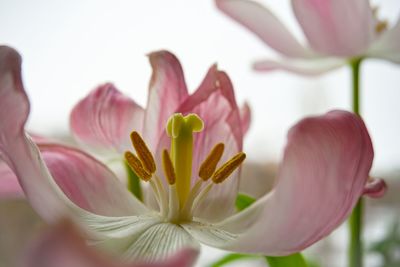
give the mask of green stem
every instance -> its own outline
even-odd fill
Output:
[[[362,232],[363,203],[363,198],[360,198],[349,219],[350,240],[349,249],[349,267],[363,267],[363,255]],[[360,115],[360,66],[363,59],[354,59],[351,63],[353,86],[353,112],[358,115]]]
[[[124,162],[124,164],[127,174],[128,185],[128,189],[132,194],[136,196],[136,198],[140,200],[141,202],[143,199],[142,192],[141,188],[140,181],[139,177],[135,174],[126,162]]]

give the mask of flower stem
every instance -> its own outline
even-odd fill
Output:
[[[349,249],[349,267],[363,267],[363,255],[362,232],[363,203],[363,198],[360,198],[351,215],[349,219],[350,240]],[[361,58],[359,59],[354,59],[351,63],[352,76],[353,90],[353,105],[352,109],[355,114],[360,115],[360,67],[362,60]]]

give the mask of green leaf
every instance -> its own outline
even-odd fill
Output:
[[[234,262],[240,260],[252,258],[257,258],[258,256],[251,255],[241,254],[232,253],[225,256],[216,262],[210,265],[210,267],[218,267],[223,266],[232,262]]]
[[[303,257],[300,253],[296,253],[288,256],[279,257],[275,257],[267,256],[265,257],[270,267],[307,267],[307,263]]]
[[[139,178],[136,174],[136,173],[132,171],[132,170],[126,162],[124,163],[127,174],[128,180],[128,190],[135,195],[135,197],[141,201],[143,200],[142,197],[142,192]]]
[[[241,211],[248,207],[253,203],[255,202],[255,199],[247,195],[238,193],[236,200],[236,209],[237,207],[238,211]]]

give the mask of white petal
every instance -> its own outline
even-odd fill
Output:
[[[277,17],[266,8],[253,1],[237,0],[216,0],[216,4],[219,9],[257,35],[258,37],[272,48],[286,56],[291,57],[307,57],[312,53],[302,46]]]
[[[253,68],[258,71],[268,71],[283,70],[302,75],[310,75],[308,76],[319,75],[328,72],[343,66],[347,64],[347,60],[336,58],[313,58],[315,59],[306,60],[282,59],[278,61],[268,60],[259,61],[254,64]]]
[[[152,262],[153,261],[166,258],[175,252],[185,248],[192,248],[198,251],[199,247],[199,243],[184,229],[178,225],[170,223],[160,223],[149,228],[135,239],[125,253],[124,257],[128,260],[134,260],[139,259]]]

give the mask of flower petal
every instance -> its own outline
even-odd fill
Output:
[[[88,155],[78,150],[60,145],[51,145],[41,144],[39,146],[43,159],[53,178],[59,187],[68,198],[78,206],[86,210],[96,214],[112,216],[132,215],[146,211],[143,205],[133,196],[107,167]],[[30,190],[24,188],[25,191]]]
[[[0,155],[18,177],[19,182],[31,204],[42,217],[49,221],[53,221],[66,213],[66,205],[70,205],[70,200],[65,197],[64,193],[69,196],[78,205],[103,214],[131,212],[127,215],[145,210],[142,204],[128,193],[106,167],[89,156],[77,150],[65,147],[53,145],[40,145],[44,151],[43,157],[38,148],[24,131],[24,127],[29,111],[29,102],[22,84],[21,75],[21,58],[16,51],[8,47],[0,47],[0,122]],[[43,159],[48,160],[50,172]],[[79,184],[82,188],[72,187],[75,183]],[[113,209],[109,210],[112,205]],[[60,190],[60,186],[64,192]]]
[[[159,261],[152,263],[122,263],[117,261],[113,261],[98,252],[87,246],[83,237],[73,225],[67,222],[63,222],[59,224],[43,233],[37,240],[31,244],[29,248],[23,256],[21,267],[107,267],[176,267],[174,266],[188,267],[193,265],[197,257],[197,251],[190,249],[182,250],[166,260]]]
[[[381,34],[378,38],[371,46],[368,51],[368,55],[371,56],[391,61],[395,63],[400,64],[400,17],[395,25],[391,28]]]
[[[20,198],[24,198],[24,193],[18,182],[17,178],[13,172],[8,166],[8,165],[3,162],[0,161],[0,199]]]
[[[216,66],[212,66],[206,76],[203,82],[195,93],[189,97],[178,109],[178,112],[184,113],[197,113],[203,120],[205,125],[203,131],[195,135],[193,162],[192,182],[195,183],[198,176],[198,171],[202,162],[215,145],[221,142],[225,144],[225,152],[220,161],[220,165],[224,163],[235,154],[241,151],[243,141],[242,122],[240,114],[235,98],[232,84],[226,73],[217,70]],[[234,202],[237,194],[239,179],[239,175],[236,171],[231,177],[222,183],[214,186],[209,193],[207,197],[196,210],[195,215],[202,218],[206,218],[210,221],[218,221],[231,214],[235,211]]]
[[[288,142],[280,169],[277,182],[273,190],[248,208],[221,223],[215,226],[240,235],[237,239],[220,247],[247,253],[260,253],[266,255],[287,255],[304,249],[327,235],[346,219],[362,194],[367,181],[373,158],[373,151],[370,138],[363,122],[359,117],[351,113],[343,111],[333,111],[323,116],[304,119],[291,129],[288,136]]]
[[[387,186],[385,181],[383,179],[377,178],[370,178],[367,183],[364,189],[363,194],[368,196],[369,197],[374,198],[378,198],[383,197],[387,190]]]
[[[248,131],[250,127],[251,117],[251,111],[249,106],[248,103],[246,103],[241,107],[240,112],[240,116],[241,120],[242,130],[243,135],[245,135]]]
[[[141,132],[142,130],[144,112],[143,108],[117,90],[113,84],[108,83],[98,87],[76,105],[72,111],[70,117],[70,124],[73,135],[83,143],[98,149],[116,150],[116,152],[123,153],[126,149],[130,148],[130,133],[134,130]]]
[[[188,94],[182,68],[178,59],[171,53],[167,51],[160,51],[149,54],[149,58],[153,71],[149,87],[148,101],[144,121],[143,135],[151,150],[154,151],[162,134],[164,133],[166,123],[168,119],[176,110],[180,104],[184,101]]]
[[[310,75],[310,76],[322,74],[338,68],[343,66],[347,64],[346,60],[335,58],[324,58],[316,59],[306,60],[308,59],[302,60],[282,59],[278,61],[269,60],[265,60],[257,62],[253,65],[253,68],[258,71],[268,71],[283,70],[291,72],[302,75]]]
[[[349,57],[362,55],[368,47],[374,37],[374,22],[370,5],[368,0],[292,0],[294,12],[312,48],[321,53],[329,55]]]
[[[215,0],[216,4],[219,9],[232,18],[247,28],[251,31],[272,48],[286,56],[291,57],[308,57],[312,53],[302,46],[276,16],[267,9],[255,2],[246,0]]]
[[[175,252],[187,248],[195,250],[199,250],[199,244],[188,232],[178,225],[170,223],[160,223],[149,228],[143,233],[135,239],[127,250],[124,256],[127,260],[143,260],[151,262],[169,257]]]

